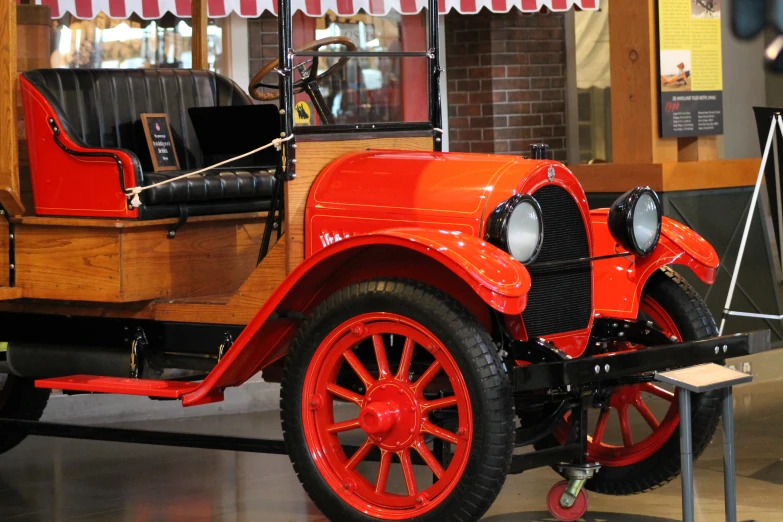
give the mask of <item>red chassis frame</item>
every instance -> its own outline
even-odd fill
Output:
[[[483,240],[486,212],[515,193],[531,193],[549,182],[559,185],[574,196],[584,220],[592,257],[616,255],[619,249],[606,224],[606,210],[589,211],[586,198],[576,178],[560,163],[508,157],[395,151],[352,153],[331,163],[319,175],[310,193],[306,217],[306,258],[275,291],[243,331],[225,357],[200,384],[80,376],[36,382],[41,387],[176,398],[188,406],[220,401],[226,387],[239,385],[283,356],[299,325],[292,319],[307,314],[330,294],[347,285],[375,277],[408,277],[436,287],[458,299],[490,330],[492,309],[503,315],[514,337],[526,339],[522,317],[531,283],[527,269],[508,254]],[[706,283],[713,283],[719,256],[700,235],[664,217],[661,240],[653,253],[643,259],[629,255],[593,261],[593,318],[636,319],[643,285],[655,270],[667,264],[687,265]],[[584,330],[559,334],[546,338],[571,357],[578,357],[584,352],[593,322]],[[417,187],[413,195],[400,191],[399,187]],[[342,235],[325,235],[325,230],[340,231]],[[437,218],[421,209],[436,209]],[[405,176],[415,177],[417,183],[399,178]],[[455,162],[466,170],[455,173]],[[341,198],[330,198],[340,187]],[[452,183],[456,175],[464,183]],[[401,174],[389,177],[390,170]]]

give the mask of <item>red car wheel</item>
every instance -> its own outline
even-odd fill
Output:
[[[318,468],[324,478],[346,503],[358,510],[388,520],[418,516],[434,508],[451,493],[465,470],[470,452],[473,422],[469,395],[462,374],[445,346],[422,325],[403,316],[389,313],[360,315],[338,326],[318,347],[306,373],[302,414],[306,440]],[[451,463],[444,469],[424,440],[428,434],[451,444],[454,449]],[[424,399],[424,391],[441,372],[453,385],[453,395],[433,400]],[[340,370],[347,363],[363,383],[365,393],[359,394],[340,386],[336,381]],[[377,377],[371,374],[354,352],[355,346],[366,341],[372,342],[377,360]],[[456,409],[457,431],[451,432],[430,421],[430,413],[445,408]],[[368,479],[355,469],[375,449],[380,452],[380,465],[376,479]],[[418,454],[438,480],[427,486],[417,481],[412,460],[413,453]],[[411,380],[411,362],[417,350],[427,350],[435,359],[425,371]],[[404,344],[401,360],[395,372],[391,371],[385,338],[391,335]],[[338,437],[339,432],[360,431],[365,440],[353,454],[346,454]],[[406,494],[387,493],[387,485],[392,466],[400,466],[407,490]],[[335,401],[347,401],[360,407],[358,417],[339,422],[335,418]]]
[[[345,521],[389,520],[476,521],[494,500],[505,478],[513,444],[513,424],[508,381],[499,358],[486,332],[455,302],[443,294],[409,281],[361,283],[338,293],[312,313],[294,341],[285,364],[281,402],[284,431],[292,460],[306,491],[329,519]],[[447,458],[435,457],[441,444]]]
[[[668,390],[655,383],[646,383],[619,387],[613,390],[609,400],[609,409],[602,410],[599,414],[595,428],[588,440],[588,450],[590,458],[603,466],[614,467],[625,466],[639,462],[653,455],[662,447],[675,431],[679,422],[679,410],[676,393]],[[640,304],[640,312],[668,337],[680,341],[682,337],[673,319],[661,305],[650,296],[644,295]],[[623,445],[609,444],[605,439],[605,431],[611,414],[617,414]],[[637,411],[649,426],[651,432],[641,437],[635,438],[631,428],[630,413],[632,409]],[[665,414],[656,416],[648,405],[643,393],[656,397],[669,404]],[[637,345],[629,345],[626,350],[645,349]]]
[[[585,484],[586,489],[604,494],[625,495],[640,493],[661,486],[680,474],[679,439],[678,435],[679,415],[678,401],[674,391],[653,383],[617,387],[609,390],[604,409],[591,409],[590,418],[593,422],[588,439],[588,459],[602,465],[599,472]],[[663,333],[678,340],[697,340],[717,335],[717,327],[705,303],[691,286],[671,268],[665,267],[652,275],[645,286],[640,303],[640,319],[652,321]],[[696,395],[692,401],[693,456],[698,457],[710,441],[716,429],[720,414],[720,396],[714,392]],[[552,437],[536,442],[537,449],[564,443],[570,431],[568,415]],[[617,342],[609,351],[637,350],[646,348],[642,345]]]

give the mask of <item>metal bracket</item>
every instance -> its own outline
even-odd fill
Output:
[[[148,343],[145,332],[141,327],[137,327],[135,333],[133,340],[131,342],[130,366],[129,369],[131,378],[136,379],[140,376],[143,365],[143,354],[149,343]]]
[[[217,362],[219,363],[226,352],[230,349],[234,342],[233,337],[230,332],[224,332],[222,341],[218,349],[218,353]]]
[[[189,216],[188,207],[181,205],[179,207],[180,212],[177,221],[169,229],[167,233],[167,238],[171,239],[175,238],[177,230],[186,223]]]

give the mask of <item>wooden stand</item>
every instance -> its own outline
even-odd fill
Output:
[[[691,393],[703,393],[715,390],[723,390],[722,404],[724,444],[724,474],[725,520],[729,522],[737,522],[734,443],[733,395],[732,386],[752,381],[752,376],[712,363],[656,374],[655,380],[674,385],[679,388],[681,457],[682,475],[682,509],[684,522],[694,522],[694,501],[691,397]]]

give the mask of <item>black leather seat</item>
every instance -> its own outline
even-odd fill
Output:
[[[251,105],[253,101],[231,80],[212,72],[186,69],[42,69],[24,73],[25,78],[42,93],[54,108],[63,124],[63,131],[78,144],[91,148],[124,149],[134,156],[136,186],[147,186],[207,166],[188,112],[191,107],[211,107]],[[243,163],[241,168],[216,170],[182,179],[145,191],[141,195],[140,215],[147,219],[179,215],[184,204],[189,215],[267,210],[272,194],[274,165],[248,165]],[[140,117],[142,113],[166,113],[182,171],[154,172]],[[276,120],[269,125],[279,125]]]

